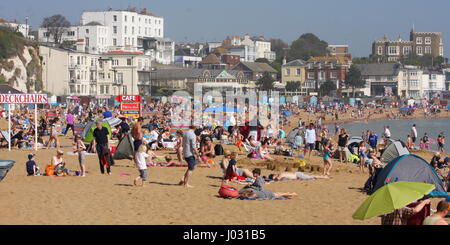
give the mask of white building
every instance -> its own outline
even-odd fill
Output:
[[[429,99],[433,97],[436,97],[441,92],[446,90],[445,78],[445,74],[443,72],[431,71],[424,71],[422,75],[422,96]]]
[[[19,32],[25,37],[27,38],[31,38],[33,36],[29,36],[28,34],[30,30],[30,26],[26,24],[22,24],[15,22],[3,21],[2,23],[0,20],[0,26],[7,27],[14,31]]]
[[[108,27],[112,40],[112,47],[124,47],[128,46],[135,47],[139,46],[139,41],[140,39],[157,37],[162,38],[164,37],[164,19],[149,13],[144,9],[139,13],[133,9],[128,10],[95,11],[87,11],[82,13],[81,20],[81,24],[84,25],[91,22],[98,22],[103,25]]]
[[[149,56],[144,55],[139,51],[130,52],[120,51],[113,51],[101,54],[91,54],[83,52],[85,48],[84,42],[79,42],[77,46],[77,50],[68,50],[44,46],[40,46],[41,55],[43,58],[43,82],[44,90],[58,96],[65,95],[87,96],[106,95],[112,96],[122,94],[148,94],[150,83],[150,71],[151,61]]]
[[[423,93],[423,86],[422,79],[423,71],[416,66],[411,66],[405,65],[399,73],[398,83],[399,91],[399,96],[405,98],[420,99]]]
[[[264,58],[270,61],[274,61],[276,59],[276,55],[274,51],[271,51],[271,42],[266,40],[263,36],[257,37],[251,37],[248,35],[246,35],[242,38],[238,36],[234,36],[227,38],[224,42],[225,46],[232,46],[230,47],[225,47],[233,54],[240,54],[243,62],[244,61],[252,62],[259,58]]]
[[[134,9],[127,10],[88,11],[82,13],[80,25],[68,28],[63,34],[61,40],[64,41],[77,41],[83,39],[85,40],[87,52],[94,54],[104,53],[110,51],[120,50],[125,51],[142,51],[147,55],[151,55],[152,60],[164,64],[169,64],[174,62],[174,42],[167,38],[164,38],[164,19],[153,14],[147,13],[147,9],[143,9],[139,12]],[[46,29],[41,28],[39,31],[39,42],[53,42],[53,39]]]

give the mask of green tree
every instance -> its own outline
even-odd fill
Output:
[[[273,89],[274,88],[274,84],[275,80],[273,78],[268,72],[264,72],[263,76],[256,82],[256,85],[262,90],[268,91]]]
[[[280,62],[276,61],[273,62],[271,62],[270,65],[273,69],[274,68],[277,72],[277,79],[281,79],[281,70],[282,64]]]
[[[331,96],[331,92],[336,90],[337,89],[336,85],[333,81],[329,80],[326,81],[326,82],[321,85],[319,91],[321,96]]]
[[[307,60],[311,57],[321,56],[325,56],[327,53],[328,42],[319,39],[318,37],[311,33],[307,33],[302,35],[296,40],[292,42],[288,55],[289,60],[293,60],[298,59]]]
[[[294,92],[299,90],[300,86],[300,82],[299,82],[290,81],[286,83],[286,88],[285,86],[286,91]]]
[[[400,59],[400,62],[405,65],[410,65],[419,66],[423,68],[428,67],[438,67],[444,64],[445,62],[445,58],[441,56],[433,57],[432,55],[428,54],[421,56],[419,56],[415,54],[411,54],[407,56]]]
[[[54,44],[55,43],[59,44],[61,41],[62,34],[66,31],[69,26],[70,28],[70,22],[63,16],[59,14],[48,17],[44,18],[43,22],[41,26],[42,28],[46,28],[48,33],[53,37]]]
[[[270,64],[270,61],[268,59],[264,58],[259,58],[254,61],[260,63],[265,63]]]
[[[351,65],[350,69],[349,70],[346,74],[344,83],[346,87],[348,87],[352,88],[353,97],[355,97],[355,89],[358,88],[364,88],[366,83],[367,82],[363,79],[362,78],[360,70],[354,65]]]
[[[274,51],[276,55],[276,61],[279,61],[277,62],[282,63],[283,58],[286,56],[287,56],[287,51],[289,47],[289,46],[287,43],[280,39],[272,39],[270,40],[271,44],[271,51]]]

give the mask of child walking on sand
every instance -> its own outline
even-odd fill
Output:
[[[147,152],[147,148],[145,144],[141,144],[139,147],[137,152],[136,152],[134,160],[139,172],[139,176],[134,179],[134,185],[137,186],[138,181],[142,181],[141,182],[140,186],[143,187],[145,182],[146,180],[147,182],[147,176],[148,174],[146,161],[149,156],[146,152]]]

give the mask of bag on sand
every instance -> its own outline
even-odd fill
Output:
[[[224,150],[221,144],[217,144],[218,145],[215,145],[214,149],[216,157],[217,156],[222,155],[224,154]]]
[[[218,193],[220,197],[227,198],[235,198],[239,196],[238,190],[236,188],[232,187],[222,184],[220,188]]]
[[[45,169],[45,175],[48,176],[53,176],[54,174],[54,170],[55,166],[54,166],[50,164],[51,165],[47,165]]]

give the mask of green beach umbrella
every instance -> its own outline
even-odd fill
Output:
[[[355,219],[362,220],[385,214],[390,213],[397,209],[403,208],[410,203],[415,201],[421,198],[435,189],[435,185],[426,183],[400,181],[385,185],[372,194],[369,198],[365,200],[352,216]]]

